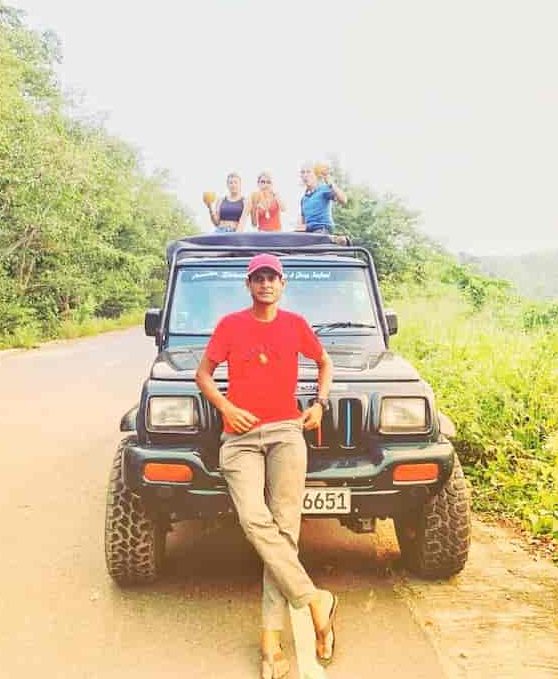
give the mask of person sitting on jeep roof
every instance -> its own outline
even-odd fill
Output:
[[[258,177],[257,181],[258,185],[258,191],[254,192],[250,198],[250,209],[252,218],[252,222],[258,231],[268,232],[281,230],[281,212],[285,212],[285,206],[279,194],[275,191],[270,173],[266,172],[261,172]]]
[[[241,181],[240,177],[237,173],[233,172],[227,175],[227,185],[228,191],[227,195],[217,201],[214,206],[206,197],[204,193],[204,201],[208,208],[211,220],[215,228],[215,233],[224,233],[238,231],[242,231],[244,222],[248,213],[247,202],[241,194]]]
[[[318,428],[332,380],[332,363],[317,337],[303,317],[277,307],[286,282],[280,260],[271,254],[258,254],[248,264],[246,284],[252,298],[252,307],[227,315],[217,324],[197,371],[196,380],[201,392],[223,415],[224,431],[220,453],[220,465],[245,534],[264,562],[262,614],[262,677],[282,677],[288,672],[289,664],[281,649],[280,638],[288,601],[295,609],[309,605],[316,633],[316,652],[318,660],[324,664],[331,662],[334,645],[333,619],[337,606],[337,598],[330,591],[317,589],[299,561],[298,546],[307,459],[307,449],[302,430]],[[298,410],[295,394],[298,375],[298,353],[316,361],[318,368],[318,388],[315,403],[301,414]],[[212,377],[217,365],[226,361],[228,365],[228,396],[221,394]]]
[[[321,164],[321,174],[319,179],[314,168],[311,164],[306,164],[301,167],[300,175],[306,190],[301,199],[298,230],[315,233],[333,233],[334,225],[332,210],[332,202],[336,201],[345,206],[347,202],[346,194],[332,181],[329,172],[329,166]]]

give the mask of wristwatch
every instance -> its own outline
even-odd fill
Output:
[[[317,403],[321,405],[323,412],[327,412],[330,408],[330,403],[328,399],[326,398],[319,398],[319,397],[315,399],[314,403]]]

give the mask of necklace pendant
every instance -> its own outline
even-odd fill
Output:
[[[264,352],[260,353],[258,357],[260,362],[262,365],[266,365],[267,364],[269,359],[268,358]]]

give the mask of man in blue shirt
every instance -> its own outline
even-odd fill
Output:
[[[297,230],[316,233],[332,233],[334,226],[332,211],[332,201],[336,201],[345,206],[347,202],[346,194],[329,178],[329,168],[325,167],[327,174],[322,175],[324,181],[319,181],[312,165],[302,165],[300,173],[306,191],[301,198],[299,222]]]

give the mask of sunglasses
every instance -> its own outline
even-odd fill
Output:
[[[258,182],[264,184],[271,184],[271,180],[267,179],[259,179]]]

